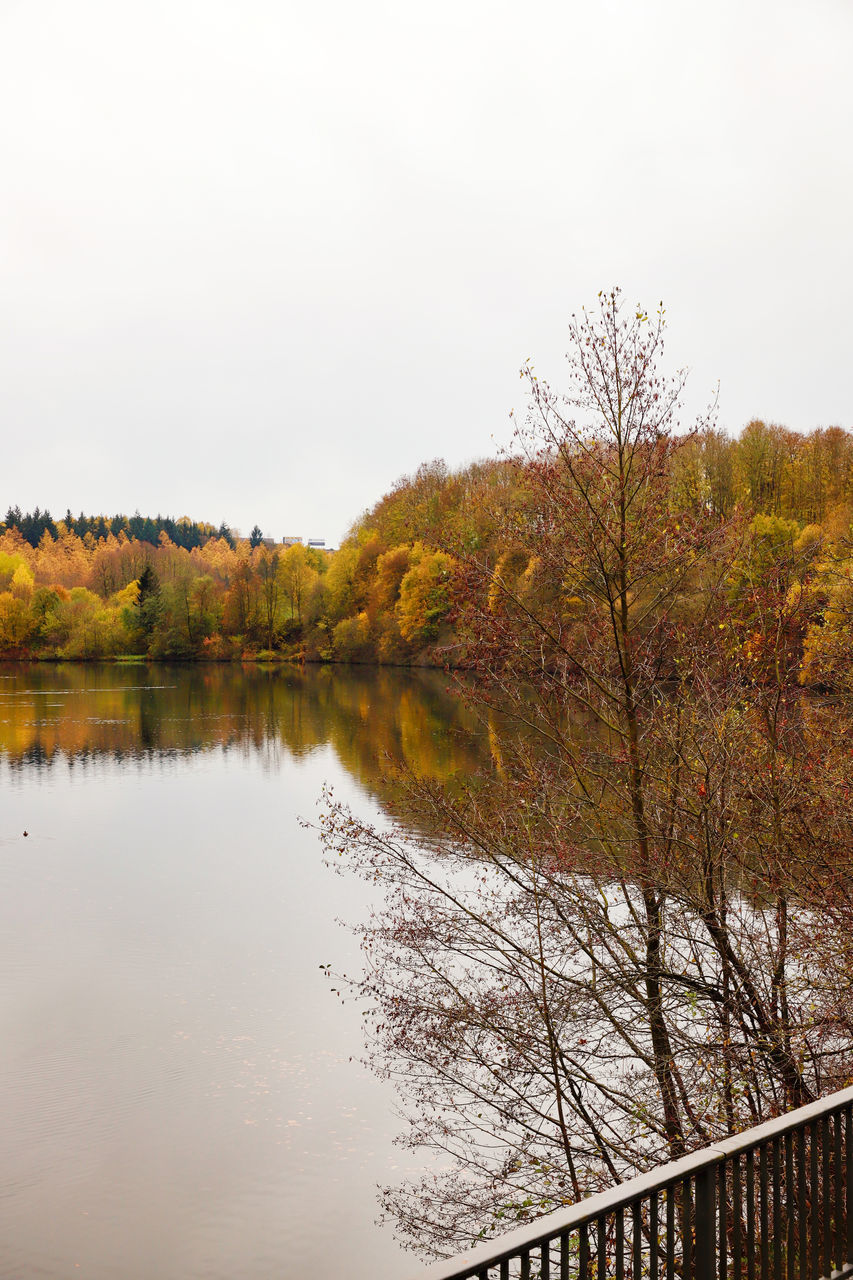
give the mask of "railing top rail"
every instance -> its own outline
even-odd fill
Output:
[[[463,1255],[437,1262],[420,1271],[412,1280],[463,1280],[478,1270],[495,1265],[505,1258],[517,1257],[522,1250],[531,1249],[583,1224],[663,1189],[735,1155],[759,1148],[767,1142],[853,1104],[853,1087],[849,1087],[669,1163],[552,1213],[476,1247]]]

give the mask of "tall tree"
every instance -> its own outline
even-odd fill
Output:
[[[360,986],[374,1014],[373,1062],[406,1088],[410,1145],[427,1144],[454,1158],[452,1172],[386,1195],[385,1203],[411,1241],[449,1252],[508,1221],[535,1215],[814,1095],[838,1077],[839,1054],[853,1048],[849,978],[830,992],[823,980],[840,940],[815,936],[813,915],[838,899],[838,871],[853,855],[839,795],[827,809],[820,777],[837,775],[825,716],[818,727],[799,706],[788,638],[796,609],[791,576],[779,565],[754,590],[730,570],[747,535],[740,525],[709,518],[703,505],[673,506],[672,465],[693,435],[677,432],[682,379],[660,374],[664,313],[626,312],[616,291],[570,324],[569,388],[560,395],[526,367],[531,413],[518,430],[515,466],[521,498],[499,516],[505,554],[494,569],[483,556],[465,559],[468,607],[457,623],[467,637],[474,704],[497,725],[494,774],[451,794],[411,773],[408,798],[432,836],[417,848],[401,829],[375,828],[332,803],[321,821],[328,847],[388,886],[389,908],[366,929],[367,975]],[[820,874],[803,873],[808,852]]]
[[[281,595],[281,584],[279,576],[279,553],[271,552],[265,547],[261,547],[256,566],[260,590],[260,603],[267,649],[272,650],[275,642],[279,619]]]

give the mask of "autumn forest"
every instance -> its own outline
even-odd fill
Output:
[[[259,537],[235,538],[228,526],[138,517],[51,519],[50,514],[9,508],[0,538],[0,655],[6,659],[100,659],[133,655],[162,660],[272,660],[360,662],[406,665],[465,665],[467,640],[461,606],[473,580],[463,567],[470,561],[515,583],[521,595],[540,590],[535,513],[528,508],[524,460],[510,458],[476,463],[456,473],[437,460],[402,479],[356,522],[340,549],[331,553],[300,545],[277,547]],[[669,515],[683,511],[707,525],[724,527],[731,542],[730,601],[734,612],[769,565],[783,562],[798,603],[790,618],[791,641],[799,648],[803,682],[829,686],[844,677],[853,640],[849,607],[853,594],[853,434],[837,426],[805,435],[755,420],[735,440],[712,428],[685,439],[669,460]],[[518,535],[507,546],[508,515]]]

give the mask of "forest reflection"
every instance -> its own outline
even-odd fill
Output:
[[[443,785],[481,771],[489,760],[489,737],[439,672],[360,667],[176,666],[105,664],[32,664],[0,669],[0,753],[9,765],[41,769],[111,760],[121,762],[216,750],[253,752],[272,767],[329,745],[356,782],[377,799],[390,800],[395,766],[402,766]]]

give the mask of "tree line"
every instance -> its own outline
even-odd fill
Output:
[[[235,545],[234,533],[224,521],[217,527],[205,522],[195,522],[186,517],[143,517],[137,512],[131,517],[121,514],[111,516],[86,516],[82,512],[75,518],[69,508],[61,521],[54,521],[49,510],[36,507],[33,512],[22,513],[20,506],[8,507],[0,532],[16,529],[30,546],[36,547],[46,531],[55,539],[68,531],[83,539],[89,534],[96,540],[123,534],[128,538],[156,544],[161,533],[165,533],[172,543],[188,550],[201,546],[212,537],[223,538],[231,547]]]
[[[470,641],[462,619],[471,590],[494,592],[495,586],[474,585],[464,566],[472,562],[534,594],[542,589],[539,517],[529,493],[529,462],[510,457],[478,462],[453,473],[438,459],[401,480],[358,520],[337,552],[269,547],[256,528],[249,539],[236,538],[227,526],[139,516],[49,518],[49,513],[9,510],[0,542],[0,656],[7,658],[103,658],[134,654],[159,659],[192,660],[278,659],[428,665],[466,665]],[[761,565],[785,553],[793,565],[802,603],[794,629],[804,680],[819,684],[843,680],[850,646],[851,517],[853,513],[853,434],[837,426],[801,434],[755,420],[735,439],[710,426],[692,434],[667,461],[659,519],[663,528],[673,511],[686,511],[701,528],[730,530],[730,608],[741,608],[745,586]]]

